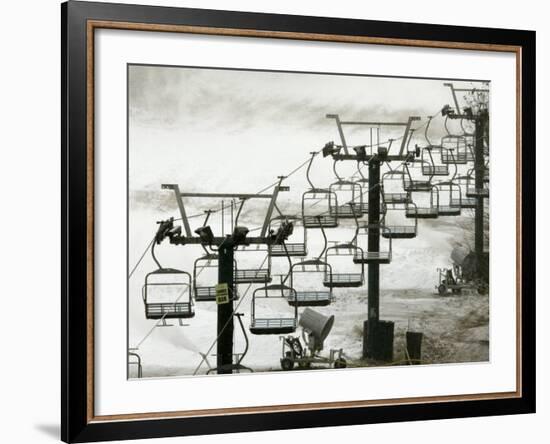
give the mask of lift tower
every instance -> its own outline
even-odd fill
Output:
[[[489,189],[484,186],[487,176],[487,170],[485,156],[486,151],[485,141],[488,147],[489,121],[489,112],[486,104],[479,100],[474,100],[473,106],[465,107],[460,107],[457,93],[464,93],[472,95],[489,93],[489,89],[463,88],[456,88],[453,83],[445,83],[444,86],[449,87],[453,98],[454,108],[448,105],[443,108],[442,114],[450,119],[473,122],[475,130],[473,134],[474,166],[475,177],[474,188],[467,188],[467,197],[476,198],[474,222],[474,249],[476,258],[477,278],[488,282],[489,276],[489,261],[484,246],[484,223],[485,219],[484,202],[489,196]]]
[[[335,120],[341,140],[339,145],[329,142],[322,151],[325,157],[330,155],[336,161],[352,161],[368,164],[368,250],[361,261],[368,265],[368,318],[364,335],[364,357],[377,360],[392,360],[384,346],[388,342],[381,328],[379,291],[380,287],[380,264],[389,262],[380,254],[381,214],[381,179],[380,170],[383,163],[399,162],[403,163],[412,160],[417,152],[408,152],[407,148],[412,133],[412,122],[420,120],[420,117],[412,116],[405,122],[346,121],[342,121],[338,115],[329,113],[326,117]],[[379,139],[375,145],[372,138],[372,128],[378,129],[383,126],[396,127],[405,127],[398,153],[394,154],[390,153],[392,141],[389,141],[389,146],[381,146]],[[371,130],[370,144],[351,147],[347,144],[344,134],[343,126],[363,126]]]
[[[218,255],[218,284],[228,291],[228,297],[226,302],[217,304],[217,361],[216,370],[218,374],[229,374],[238,369],[238,364],[233,363],[234,303],[236,294],[235,283],[235,266],[234,253],[238,246],[254,244],[281,245],[292,232],[292,222],[283,221],[277,230],[269,230],[269,223],[272,217],[279,191],[288,191],[289,187],[280,185],[285,178],[280,175],[278,184],[274,186],[272,194],[213,193],[189,193],[181,192],[177,184],[163,184],[161,188],[173,190],[179,208],[184,234],[180,231],[168,236],[171,244],[180,245],[186,245],[195,244],[211,250]],[[233,232],[227,235],[215,236],[210,226],[206,225],[208,216],[202,227],[197,229],[192,233],[186,212],[183,198],[218,199],[237,199],[240,204],[235,220]],[[238,225],[238,219],[245,202],[253,199],[269,199],[270,201],[259,236],[248,236],[249,228]],[[266,277],[266,284],[269,277]]]

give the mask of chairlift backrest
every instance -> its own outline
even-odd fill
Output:
[[[191,274],[182,270],[167,268],[160,268],[147,274],[142,289],[142,296],[145,307],[145,314],[147,319],[189,318],[194,316],[192,284]]]

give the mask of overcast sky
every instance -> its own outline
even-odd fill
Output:
[[[132,65],[129,70],[129,112],[130,190],[148,189],[159,190],[161,183],[178,183],[184,190],[254,192],[273,181],[277,175],[285,174],[306,159],[310,151],[319,149],[330,140],[339,141],[335,121],[324,117],[329,113],[336,113],[344,120],[404,121],[411,115],[421,116],[424,124],[427,116],[438,114],[443,105],[451,102],[450,90],[442,85],[444,80],[411,79],[337,75],[145,66]],[[317,186],[328,186],[334,179],[331,160],[319,157],[314,164],[313,175]],[[367,130],[346,133],[349,145],[369,143]],[[437,140],[443,133],[443,119],[436,118],[429,133]],[[292,185],[301,189],[306,186],[304,170]],[[343,175],[354,173],[356,166],[353,162],[340,168]],[[381,133],[381,140],[403,134],[385,131]],[[423,131],[418,131],[417,143],[424,144]],[[456,82],[461,86],[474,84]]]

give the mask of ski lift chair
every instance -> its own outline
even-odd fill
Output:
[[[363,214],[361,209],[363,200],[362,193],[363,191],[361,187],[357,182],[339,179],[329,186],[329,190],[333,192],[339,199],[335,200],[335,204],[329,203],[329,213],[337,218],[346,219],[351,219],[355,217],[359,217]],[[338,204],[338,200],[343,203]],[[350,205],[351,202],[355,205]]]
[[[448,164],[436,164],[434,157],[434,152],[437,150],[442,151],[442,147],[429,146],[422,149],[421,153],[422,167],[422,174],[425,176],[447,176],[449,173],[449,169]]]
[[[357,235],[354,241],[354,244],[359,247],[360,244],[364,245],[368,245],[368,237],[369,231],[379,235],[388,240],[386,248],[379,248],[379,251],[371,251],[366,248],[359,248],[356,250],[356,254],[353,258],[353,262],[357,264],[388,264],[391,262],[392,254],[392,239],[389,228],[380,224],[361,224],[358,229]]]
[[[475,181],[475,171],[476,170],[472,169],[468,171],[466,181],[466,196],[470,198],[475,198],[479,197],[488,198],[489,196],[489,191],[488,182],[484,181],[482,188],[476,188]]]
[[[194,263],[193,274],[193,289],[195,302],[212,302],[216,300],[216,286],[218,283],[217,271],[218,267],[218,254],[209,253],[196,259]],[[207,270],[216,270],[216,274],[214,278],[206,279],[211,281],[206,284],[202,283],[200,277],[201,273],[209,271]],[[238,299],[237,291],[235,286],[234,293],[234,300]],[[234,275],[236,272],[236,264],[234,270]]]
[[[355,201],[356,208],[363,214],[368,214],[368,201],[364,197],[365,194],[368,194],[369,186],[369,180],[363,174],[360,167],[360,163],[358,162],[357,174],[361,177],[355,181],[360,187],[360,198]]]
[[[307,286],[307,275],[322,273],[326,281],[326,276],[332,274],[332,269],[330,265],[319,259],[311,259],[295,263],[291,266],[290,273],[290,287],[295,290],[288,295],[287,301],[289,305],[298,307],[313,306],[327,306],[333,301],[332,288],[328,286],[328,290],[323,289],[319,290],[303,290],[297,288],[297,284],[302,284],[302,280]]]
[[[429,191],[432,186],[431,181],[431,177],[428,179],[421,179],[413,178],[411,171],[412,168],[409,168],[409,164],[407,161],[403,166],[404,170],[403,181],[403,189],[408,192],[417,191]],[[425,167],[422,165],[422,169]],[[425,161],[420,161],[423,163]]]
[[[319,153],[315,152],[310,152],[311,156],[306,173],[306,178],[311,188],[302,194],[302,214],[303,226],[306,228],[334,228],[338,226],[338,215],[331,211],[332,206],[338,208],[338,202],[337,195],[332,190],[315,187],[310,178],[310,173],[314,158]]]
[[[346,272],[334,271],[335,267],[334,263],[330,268],[326,267],[323,284],[327,288],[344,288],[359,287],[363,285],[364,281],[364,267],[362,263],[359,270],[354,272]],[[349,243],[338,243],[325,249],[325,255],[324,260],[327,264],[331,264],[331,259],[346,257],[353,258],[357,256],[362,256],[363,252],[361,248],[351,242]],[[350,265],[352,262],[350,259]]]
[[[410,193],[404,190],[403,185],[405,172],[401,170],[390,170],[383,174],[381,182],[382,186],[382,193],[383,201],[388,204],[399,203],[406,203],[410,201]]]
[[[420,204],[417,202],[411,202],[407,204],[405,216],[408,218],[423,219],[434,219],[438,217],[439,213],[439,196],[437,187],[432,186],[431,190],[427,192],[420,192],[425,195],[425,194],[429,193],[429,202]]]
[[[472,209],[476,208],[477,198],[473,197],[469,197],[465,196],[469,181],[468,174],[456,177],[453,181],[460,189],[460,195],[451,197],[450,204],[453,207],[458,207],[464,209]]]
[[[461,118],[460,124],[463,131],[463,135],[467,149],[467,154],[466,154],[468,162],[475,162],[475,151],[476,137],[474,131],[475,126],[472,121],[468,121],[471,127],[470,129],[464,127],[465,120]]]
[[[330,212],[330,208],[339,206],[336,194],[332,191],[328,189],[313,188],[303,193],[302,198],[302,214],[303,226],[306,228],[334,228],[338,226],[338,215]]]
[[[475,153],[474,149],[475,145],[475,135],[471,134],[464,134],[463,136],[465,140],[466,148],[466,158],[467,162],[475,162]]]
[[[180,319],[191,318],[195,316],[192,293],[191,280],[191,275],[187,272],[180,270],[169,268],[160,268],[147,274],[145,278],[145,282],[142,288],[142,296],[145,307],[145,315],[147,319]]]
[[[265,299],[273,299],[271,300],[281,299],[285,301],[295,293],[292,288],[280,283],[257,288],[253,293],[251,305],[251,317],[250,332],[257,335],[278,334],[280,335],[292,333],[296,330],[298,313],[297,312],[297,305],[294,306],[293,312],[283,316],[263,315],[258,317],[257,312],[258,300]]]
[[[439,200],[439,216],[457,216],[461,214],[461,204],[462,198],[461,187],[452,181],[441,183],[436,186],[438,190]],[[458,202],[458,205],[454,205],[455,202]]]
[[[387,204],[387,211],[383,219],[383,225],[389,229],[381,232],[382,237],[389,239],[389,238],[396,239],[409,239],[417,237],[418,219],[414,217],[414,223],[406,223],[407,219],[405,216],[407,205],[415,205],[411,202],[408,204]],[[399,221],[399,223],[394,223],[392,220],[392,214],[403,213],[403,221]]]
[[[347,219],[351,219],[357,217],[361,217],[362,188],[357,182],[350,180],[346,180],[339,176],[336,167],[337,162],[336,159],[333,163],[333,171],[337,180],[329,186],[329,190],[333,192],[337,197],[336,205],[329,201],[329,212],[338,218]]]
[[[269,255],[272,257],[303,257],[307,255],[307,229],[303,225],[302,219],[297,216],[292,216],[280,215],[270,220],[270,230],[274,223],[278,222],[291,221],[294,225],[294,234],[301,224],[303,234],[298,240],[298,235],[293,236],[295,239],[291,242],[284,242],[284,244],[273,244],[269,245]]]
[[[266,259],[261,263],[265,264],[256,268],[241,268],[237,265],[234,276],[234,280],[235,284],[245,284],[262,283],[266,284],[271,281],[271,256],[268,254],[266,254]]]
[[[458,135],[449,135],[442,137],[441,142],[441,164],[466,164],[468,161],[467,150],[468,150],[464,136]]]

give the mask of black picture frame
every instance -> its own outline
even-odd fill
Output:
[[[66,442],[83,442],[301,428],[529,413],[535,412],[535,117],[535,31],[529,31],[421,24],[239,12],[70,1],[61,5],[62,103],[62,174],[61,178],[62,198],[62,326],[61,438]],[[521,182],[518,187],[521,203],[520,264],[521,280],[518,290],[521,294],[520,343],[520,395],[495,399],[455,400],[415,403],[300,410],[208,415],[187,417],[153,417],[145,419],[99,420],[90,413],[90,373],[93,369],[88,358],[93,325],[88,297],[93,278],[90,274],[90,218],[93,213],[90,209],[90,160],[87,148],[90,142],[87,80],[90,75],[88,43],[90,20],[99,21],[186,26],[334,36],[365,37],[376,39],[440,42],[441,47],[452,47],[451,43],[490,45],[507,45],[518,47],[521,61],[518,73],[521,80],[519,159]]]

